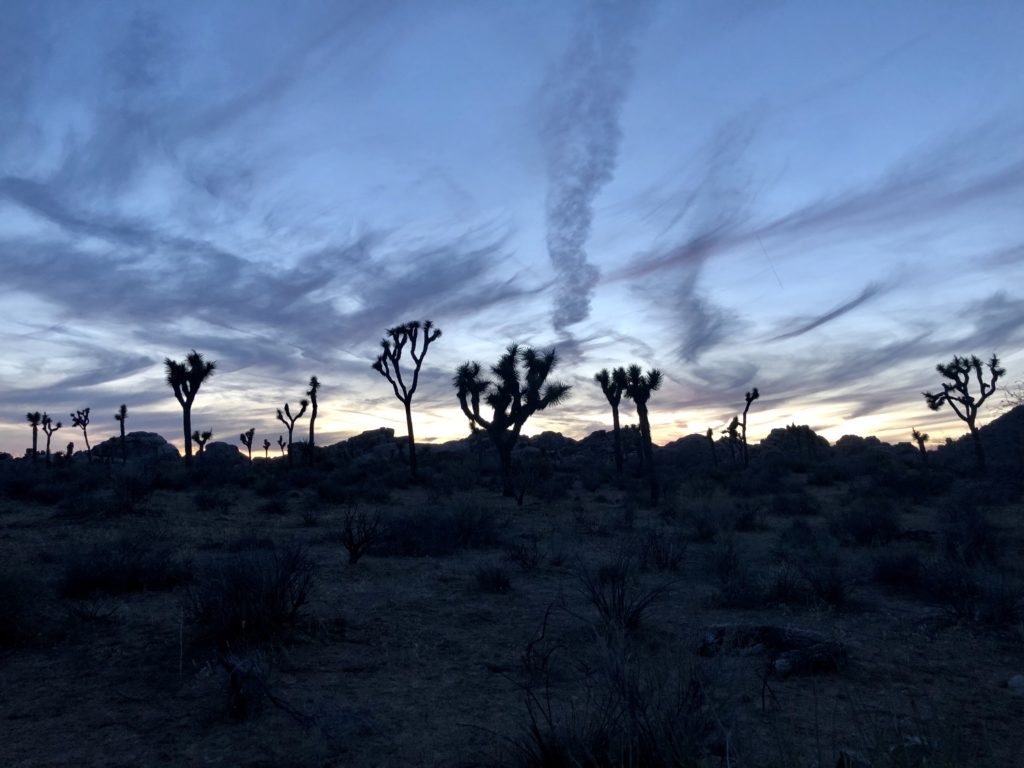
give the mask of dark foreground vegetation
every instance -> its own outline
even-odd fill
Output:
[[[419,446],[417,480],[409,473],[407,441],[384,429],[316,450],[315,462],[267,460],[212,442],[187,467],[158,436],[135,433],[94,448],[91,460],[0,460],[0,713],[3,765],[582,766],[1014,766],[1024,764],[1024,515],[1021,501],[1023,410],[1018,408],[982,429],[989,474],[976,474],[973,436],[932,451],[849,436],[832,446],[805,427],[787,427],[729,458],[730,442],[696,435],[650,450],[636,432],[597,433],[577,443],[552,433],[518,439],[507,466],[483,431],[461,442]],[[650,477],[659,479],[660,501],[651,501]]]

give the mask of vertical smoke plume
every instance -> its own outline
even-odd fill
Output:
[[[621,136],[619,117],[629,79],[633,54],[632,35],[638,24],[638,5],[628,0],[607,0],[587,5],[579,27],[557,71],[550,73],[546,87],[547,107],[543,135],[548,177],[548,191],[546,208],[548,252],[559,282],[552,322],[557,331],[587,318],[591,299],[600,271],[587,261],[586,247],[593,219],[593,201],[613,175]]]

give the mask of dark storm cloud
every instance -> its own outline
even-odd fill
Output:
[[[542,133],[547,163],[547,247],[558,281],[553,326],[558,331],[588,318],[591,298],[598,279],[598,269],[587,261],[586,247],[594,216],[593,203],[600,190],[613,178],[621,137],[620,114],[626,93],[634,52],[632,37],[643,9],[641,5],[619,0],[601,0],[587,5],[585,13],[565,55],[546,85],[547,114]]]
[[[809,318],[799,318],[791,320],[786,323],[788,330],[771,337],[769,341],[780,341],[795,338],[822,326],[854,310],[887,290],[886,286],[878,282],[874,282],[869,284],[854,298],[820,315]]]

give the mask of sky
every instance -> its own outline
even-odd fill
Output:
[[[935,365],[957,354],[1001,355],[1008,384],[1024,377],[1024,4],[1016,2],[494,2],[455,0],[416,2],[76,2],[6,0],[0,24],[0,350],[0,449],[20,455],[31,442],[24,413],[44,409],[65,424],[54,446],[78,439],[66,414],[90,406],[93,443],[117,432],[113,413],[126,402],[129,430],[157,431],[181,446],[181,411],[164,379],[163,361],[197,349],[219,366],[197,397],[191,423],[230,443],[249,426],[273,441],[284,431],[274,411],[302,398],[311,374],[322,382],[318,431],[322,444],[383,425],[405,434],[402,408],[372,364],[387,326],[430,318],[444,333],[428,353],[413,408],[418,440],[458,439],[469,431],[450,384],[455,366],[468,359],[490,366],[512,341],[559,352],[558,378],[574,386],[569,402],[530,419],[526,433],[552,429],[577,438],[609,425],[610,413],[593,373],[633,362],[663,370],[667,381],[649,402],[656,443],[726,426],[754,385],[762,392],[749,417],[752,440],[789,423],[807,424],[831,441],[850,433],[906,441],[913,426],[939,438],[964,431],[950,411],[929,412],[920,393],[939,386]]]

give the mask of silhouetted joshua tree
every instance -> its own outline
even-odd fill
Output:
[[[641,449],[644,455],[644,461],[650,485],[651,501],[656,504],[659,500],[660,492],[653,455],[653,450],[647,406],[651,393],[659,389],[663,378],[659,369],[651,369],[644,375],[639,365],[633,364],[627,369],[624,395],[635,403],[640,424],[641,440]]]
[[[198,445],[198,452],[201,458],[204,452],[204,446],[212,438],[212,430],[208,430],[201,433],[197,430],[191,435],[191,439]]]
[[[925,446],[926,442],[930,439],[928,433],[923,433],[914,428],[912,430],[912,437],[916,443],[921,456],[923,465],[927,466],[927,452]]]
[[[265,459],[268,459],[269,457],[268,453],[271,446],[271,441],[265,438],[263,442],[263,446],[265,453]]]
[[[731,463],[736,464],[737,447],[739,444],[739,437],[740,421],[738,416],[734,416],[727,428],[721,433],[728,437],[727,441],[729,448]]]
[[[186,457],[186,461],[190,461],[192,457],[191,434],[191,409],[197,393],[202,384],[213,375],[216,368],[216,361],[205,361],[202,355],[193,349],[187,356],[186,361],[180,362],[165,358],[166,379],[183,410],[183,426]]]
[[[289,405],[286,403],[283,410],[277,408],[277,418],[285,425],[288,432],[288,438],[287,443],[289,464],[293,464],[292,449],[294,424],[305,412],[309,404],[309,400],[303,399],[300,402],[300,409],[296,415],[292,416]]]
[[[741,428],[742,454],[744,468],[749,467],[749,458],[747,436],[747,417],[751,404],[759,398],[759,392],[756,387],[745,394],[745,407],[742,413]]]
[[[91,464],[91,449],[87,434],[87,430],[89,423],[90,408],[86,408],[70,414],[72,421],[72,426],[82,429],[87,451],[88,460]]]
[[[32,430],[32,460],[36,461],[38,454],[38,432],[42,418],[41,412],[30,412],[26,414],[26,418]]]
[[[718,460],[714,437],[713,429],[709,427],[706,432],[706,438],[708,442],[711,454],[713,466],[718,467]]]
[[[949,381],[942,382],[943,391],[939,393],[926,392],[922,393],[930,409],[937,412],[945,403],[949,405],[956,415],[968,425],[974,444],[977,468],[980,474],[985,472],[985,457],[979,429],[976,424],[977,415],[980,408],[996,389],[996,383],[1006,372],[1000,365],[997,355],[993,354],[990,359],[984,366],[988,369],[990,380],[987,384],[984,379],[982,361],[976,356],[967,357],[955,356],[951,362],[937,365],[936,370]],[[977,396],[971,394],[970,387],[972,370],[977,378],[979,392]]]
[[[277,443],[281,451],[283,457],[285,453],[285,448],[287,444],[283,437],[284,436],[279,435]]]
[[[127,416],[127,408],[125,404],[122,404],[119,409],[118,413],[114,415],[115,420],[119,423],[120,429],[120,441],[122,456],[122,463],[126,464],[127,457],[126,448],[125,427],[125,423]]]
[[[41,419],[41,423],[43,431],[46,435],[46,463],[49,464],[51,455],[51,439],[53,434],[58,430],[62,428],[62,423],[58,421],[55,424],[45,411]]]
[[[311,406],[311,413],[309,427],[309,438],[307,448],[309,461],[311,465],[314,457],[315,439],[315,423],[318,412],[318,406],[317,395],[321,386],[316,375],[310,377],[309,385],[309,389],[306,393],[310,400]]]
[[[386,330],[387,337],[380,341],[382,351],[371,366],[392,385],[395,396],[403,404],[406,414],[410,469],[413,479],[417,479],[417,464],[413,426],[411,411],[412,400],[417,388],[421,367],[430,344],[442,336],[442,330],[434,328],[430,319],[422,322],[412,321]],[[412,360],[411,383],[406,383],[401,370],[401,358],[407,346]]]
[[[252,445],[255,432],[254,426],[245,432],[240,434],[240,440],[247,449],[248,458],[250,465],[252,462]]]
[[[624,368],[619,367],[612,370],[610,374],[606,368],[595,374],[594,379],[601,387],[602,391],[611,407],[613,418],[613,431],[614,453],[617,477],[621,479],[623,468],[623,457],[619,413],[619,405],[626,386],[626,372]]]
[[[571,389],[569,385],[559,382],[547,383],[547,378],[557,364],[557,358],[554,350],[541,354],[530,348],[512,344],[490,370],[496,380],[482,378],[480,365],[476,362],[466,362],[457,368],[453,381],[461,409],[471,422],[485,430],[491,438],[499,454],[501,469],[503,496],[514,497],[512,478],[512,451],[519,437],[522,427],[531,415],[565,400]],[[481,398],[492,410],[491,419],[485,418],[480,412]]]

